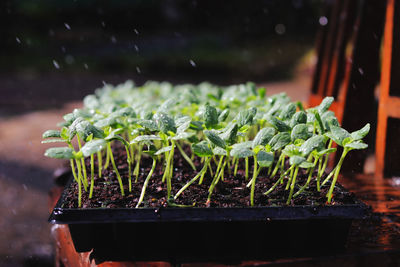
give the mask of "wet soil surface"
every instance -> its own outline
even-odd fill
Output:
[[[93,196],[89,199],[89,194],[84,192],[82,198],[82,208],[133,208],[137,205],[145,178],[150,171],[152,158],[142,157],[140,172],[137,183],[132,176],[132,189],[129,193],[128,170],[125,151],[120,148],[114,148],[114,155],[124,186],[125,196],[122,196],[116,175],[111,166],[102,172],[101,179],[95,173]],[[185,205],[194,205],[198,207],[243,207],[250,206],[250,188],[246,186],[249,181],[245,177],[245,162],[243,158],[240,162],[236,176],[230,175],[226,167],[224,180],[219,182],[215,188],[211,198],[211,202],[207,203],[208,191],[213,177],[208,170],[201,185],[197,181],[188,187],[172,204]],[[267,174],[267,167],[260,172],[255,187],[254,206],[280,206],[285,205],[289,195],[289,190],[285,190],[288,179],[284,180],[283,184],[279,184],[269,195],[263,195],[279,178],[279,173],[271,179]],[[163,170],[163,160],[157,162],[157,166],[146,189],[146,194],[140,207],[158,207],[172,205],[167,200],[167,185],[162,182]],[[195,176],[197,172],[192,169],[177,151],[174,155],[174,169],[172,181],[172,195],[176,194],[183,186]],[[312,181],[309,188],[292,200],[290,205],[326,205],[326,195],[330,185],[329,181],[318,193],[316,186],[316,182]],[[355,195],[340,187],[336,187],[331,205],[355,204]],[[66,192],[64,207],[73,208],[78,207],[78,184],[73,182]],[[307,179],[305,172],[300,170],[294,192],[297,192]],[[203,165],[200,159],[196,157],[194,161],[198,171]],[[249,159],[249,180],[252,176],[253,162]],[[211,165],[215,175],[216,165],[213,161]],[[86,161],[88,173],[90,169],[89,161]],[[94,169],[97,170],[97,164]],[[231,170],[233,174],[233,165]]]

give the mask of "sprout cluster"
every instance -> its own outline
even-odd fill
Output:
[[[172,203],[190,186],[196,183],[201,184],[206,173],[210,174],[213,178],[209,186],[208,202],[210,202],[215,186],[223,181],[226,174],[236,176],[240,161],[244,161],[244,174],[250,188],[250,205],[254,206],[254,191],[258,176],[262,168],[276,182],[265,194],[271,193],[279,183],[286,183],[286,190],[290,190],[287,205],[307,188],[312,178],[316,180],[318,190],[330,180],[330,187],[327,195],[327,202],[331,203],[334,188],[344,159],[350,150],[368,148],[362,140],[369,131],[369,124],[357,131],[351,133],[340,127],[334,113],[328,110],[333,101],[333,97],[327,97],[316,107],[304,109],[300,102],[291,102],[287,95],[283,93],[267,97],[265,88],[258,88],[252,83],[231,86],[223,88],[207,83],[174,86],[169,83],[148,82],[142,86],[135,86],[131,80],[115,87],[107,85],[84,98],[84,107],[64,115],[60,130],[48,130],[43,135],[44,143],[55,142],[64,142],[67,146],[49,148],[44,154],[49,157],[69,160],[74,178],[79,188],[78,203],[81,207],[82,190],[88,193],[92,198],[95,171],[101,178],[103,169],[112,168],[118,179],[121,194],[124,195],[123,179],[128,179],[130,192],[134,183],[138,182],[139,171],[143,154],[150,156],[154,162],[144,182],[137,207],[143,202],[147,186],[158,163],[163,165],[162,183],[166,183],[168,200]],[[179,153],[188,162],[195,172],[195,176],[173,195],[172,184],[175,153]],[[127,177],[121,177],[115,162],[112,147],[114,143],[119,143],[126,149]],[[328,175],[324,175],[329,155],[335,151],[334,144],[344,148],[339,161]],[[299,169],[305,169],[308,175],[307,182],[294,192]],[[196,156],[201,158],[202,166],[197,170],[193,161]],[[190,154],[184,152],[186,146],[190,146]],[[90,158],[90,164],[85,165],[85,158]],[[253,158],[253,166],[249,166],[249,158]],[[77,149],[72,145],[74,138],[77,143]],[[98,169],[94,169],[96,158]]]

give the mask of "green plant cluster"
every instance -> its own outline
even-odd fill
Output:
[[[327,202],[331,203],[334,189],[344,159],[351,150],[368,148],[362,140],[369,132],[370,124],[357,131],[350,133],[341,127],[334,113],[328,110],[333,101],[333,97],[327,97],[316,107],[304,109],[300,102],[291,102],[285,92],[267,97],[265,88],[258,88],[252,83],[222,87],[206,83],[196,85],[180,85],[174,86],[169,83],[148,82],[142,86],[135,86],[132,80],[117,86],[107,85],[84,98],[84,107],[65,115],[60,130],[48,130],[43,134],[44,142],[63,142],[68,146],[48,148],[45,156],[70,160],[72,172],[79,189],[79,206],[81,206],[82,189],[92,197],[95,171],[101,177],[103,169],[112,168],[118,179],[121,195],[125,194],[122,180],[127,178],[131,192],[133,183],[137,183],[143,154],[152,157],[153,164],[144,182],[137,207],[143,202],[147,186],[158,163],[163,165],[162,183],[166,183],[168,200],[172,203],[185,190],[196,183],[201,184],[207,171],[213,178],[209,186],[208,202],[210,201],[216,185],[221,182],[228,173],[236,177],[240,160],[244,162],[244,174],[250,188],[250,205],[254,206],[254,192],[260,170],[264,169],[271,179],[276,179],[275,183],[265,194],[271,193],[279,183],[286,183],[286,190],[290,191],[287,204],[309,187],[310,179],[316,179],[317,191],[330,180],[330,187],[327,195]],[[175,153],[179,153],[188,162],[195,172],[195,176],[180,189],[172,190],[172,184]],[[112,144],[118,142],[126,149],[126,160],[128,167],[128,177],[121,177],[113,155]],[[329,174],[324,175],[330,153],[335,152],[334,143],[343,148],[340,160]],[[307,182],[294,192],[299,169],[305,169],[308,175]],[[193,161],[196,156],[201,158],[202,166],[198,171]],[[85,158],[90,158],[90,164],[85,167]],[[249,158],[253,158],[254,165],[249,167]],[[190,153],[185,152],[186,145],[191,147]],[[73,138],[77,143],[77,150],[73,145]],[[98,168],[95,170],[95,154]]]

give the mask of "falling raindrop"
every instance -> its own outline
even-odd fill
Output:
[[[74,57],[71,55],[66,55],[65,58],[65,62],[69,65],[73,64],[75,61]]]
[[[85,62],[83,65],[85,69],[88,69],[89,68],[87,64]]]
[[[111,36],[111,42],[115,44],[117,41],[117,40],[115,36]]]
[[[28,187],[24,184],[22,184],[24,190],[27,191],[28,189]]]
[[[196,63],[192,60],[189,61],[192,66],[195,67],[196,67]]]
[[[137,29],[134,29],[134,31],[138,36],[139,34],[139,33]]]
[[[139,75],[141,72],[140,68],[138,67],[136,67],[136,70]]]
[[[277,24],[275,27],[275,32],[280,35],[283,35],[285,33],[286,29],[285,25],[281,24]]]
[[[358,68],[359,73],[362,75],[364,75],[364,72],[362,68],[360,68],[362,67]]]
[[[69,24],[65,23],[64,22],[64,27],[65,25],[66,29],[71,30],[71,28]]]
[[[16,38],[17,43],[21,44],[21,40],[17,37]]]
[[[55,60],[53,60],[53,64],[56,69],[60,69],[60,67],[57,61]]]
[[[63,46],[61,46],[61,50],[64,54],[66,52],[66,48]]]
[[[319,19],[319,23],[322,27],[323,26],[327,25],[328,21],[327,17],[323,16],[322,15]]]
[[[105,27],[106,25],[104,21],[101,22],[102,27]]]
[[[51,29],[49,29],[49,34],[50,36],[54,36],[55,34],[55,32]]]
[[[139,52],[139,49],[137,45],[135,43],[134,47],[137,52]]]
[[[105,87],[107,84],[103,79],[102,82]]]

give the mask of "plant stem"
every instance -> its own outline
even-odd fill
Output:
[[[337,165],[324,180],[321,185],[322,186],[324,186],[330,179],[333,175],[337,167]]]
[[[141,144],[139,144],[139,147],[137,157],[136,163],[134,171],[135,179],[135,183],[139,182],[138,181],[139,172],[140,168],[140,164],[142,152],[143,145]]]
[[[276,174],[280,165],[280,163],[283,159],[285,157],[283,153],[282,153],[278,159],[277,163],[276,163],[275,167],[272,172],[270,176],[270,178],[273,178]]]
[[[133,191],[132,190],[132,186],[131,173],[131,169],[132,161],[131,159],[129,146],[125,146],[127,156],[128,172],[128,178],[129,188],[129,192]]]
[[[207,158],[207,159],[201,170],[196,175],[196,176],[187,183],[178,191],[174,197],[174,199],[177,199],[180,194],[188,187],[196,181],[203,173],[207,171],[207,167],[211,158]]]
[[[207,203],[209,203],[211,199],[211,196],[215,187],[218,183],[220,178],[223,174],[223,171],[225,167],[227,162],[225,160],[223,165],[218,175],[215,180],[215,176],[210,186],[209,190],[209,194],[207,199]]]
[[[125,195],[122,181],[121,177],[115,163],[114,158],[112,152],[110,155],[110,160],[114,169],[115,172],[117,176],[118,181],[120,186],[121,194],[123,196]]]
[[[286,203],[288,205],[290,204],[292,197],[294,189],[295,183],[296,183],[296,179],[298,172],[299,167],[297,166],[296,166],[292,180],[290,187],[290,191],[288,199]]]
[[[234,176],[238,175],[237,174],[238,167],[239,163],[239,158],[236,158],[234,172]]]
[[[81,166],[80,160],[76,159],[77,170],[78,174],[78,181],[81,181],[83,185],[85,191],[87,191],[87,189],[85,183],[83,183],[82,171]]]
[[[138,208],[142,202],[144,198],[145,194],[146,188],[151,177],[154,171],[156,164],[156,158],[153,158],[152,168],[151,169],[149,173],[146,178],[142,188],[141,194],[138,202],[136,206],[136,208]]]
[[[195,172],[196,170],[196,168],[193,162],[184,151],[179,143],[177,141],[176,145],[178,148],[178,149],[183,157],[188,163],[192,168]]]
[[[291,182],[293,178],[293,173],[294,169],[291,169],[288,181],[286,185],[285,190],[288,190]]]
[[[293,164],[290,168],[280,175],[280,177],[276,182],[269,190],[264,193],[264,195],[267,195],[272,192],[283,178],[289,171],[294,168],[294,166]]]
[[[86,192],[87,190],[88,183],[86,167],[84,158],[82,157],[81,157],[80,161],[81,159],[82,168],[81,166],[83,173],[83,178],[84,176],[83,182],[85,190]],[[79,134],[77,134],[77,138],[78,144],[80,151],[82,148],[82,147]]]
[[[82,194],[81,183],[81,179],[79,179],[78,182],[78,207],[81,207],[82,203],[81,205],[82,200],[81,202]]]
[[[337,165],[336,168],[335,172],[334,177],[329,190],[327,194],[328,199],[327,203],[328,202],[330,205],[332,197],[334,188],[342,165],[345,157],[347,154],[349,150],[345,148],[344,148],[343,152]]]
[[[254,206],[254,194],[256,181],[257,175],[257,157],[258,156],[254,155],[254,167],[252,180],[250,196],[250,202],[251,206]]]
[[[97,153],[98,169],[98,175],[100,179],[102,176],[102,155],[101,151],[98,151]]]
[[[111,149],[111,145],[109,142],[107,145],[106,153],[106,157],[104,167],[104,169],[107,169],[109,165],[110,159],[110,153],[112,153]]]
[[[94,185],[94,154],[93,154],[89,157],[91,157],[91,182],[90,186],[89,199],[93,198],[92,197]]]
[[[318,160],[318,157],[316,157],[314,161],[314,167],[313,167],[309,169],[309,174],[305,185],[302,186],[293,196],[293,198],[296,197],[304,191],[308,186],[311,180],[313,172],[314,172],[315,166]]]
[[[207,163],[211,176],[215,175],[213,173],[213,172],[210,162],[208,162],[208,165]]]
[[[248,157],[246,157],[245,160],[245,179],[247,182],[248,179],[248,175],[249,177],[248,172],[249,166]]]
[[[322,159],[321,157],[317,160],[319,161],[318,164],[318,169],[317,180],[316,178],[317,182],[317,191],[320,192],[320,171],[322,167]]]
[[[73,176],[75,181],[78,182],[78,178],[76,174],[75,167],[73,161],[73,159],[70,159],[70,164]]]
[[[167,175],[167,198],[168,200],[171,196],[172,187],[171,183],[173,170],[173,159],[175,143],[172,139],[171,144],[172,148],[170,152],[169,150],[169,155],[167,163],[167,171],[166,169]]]

